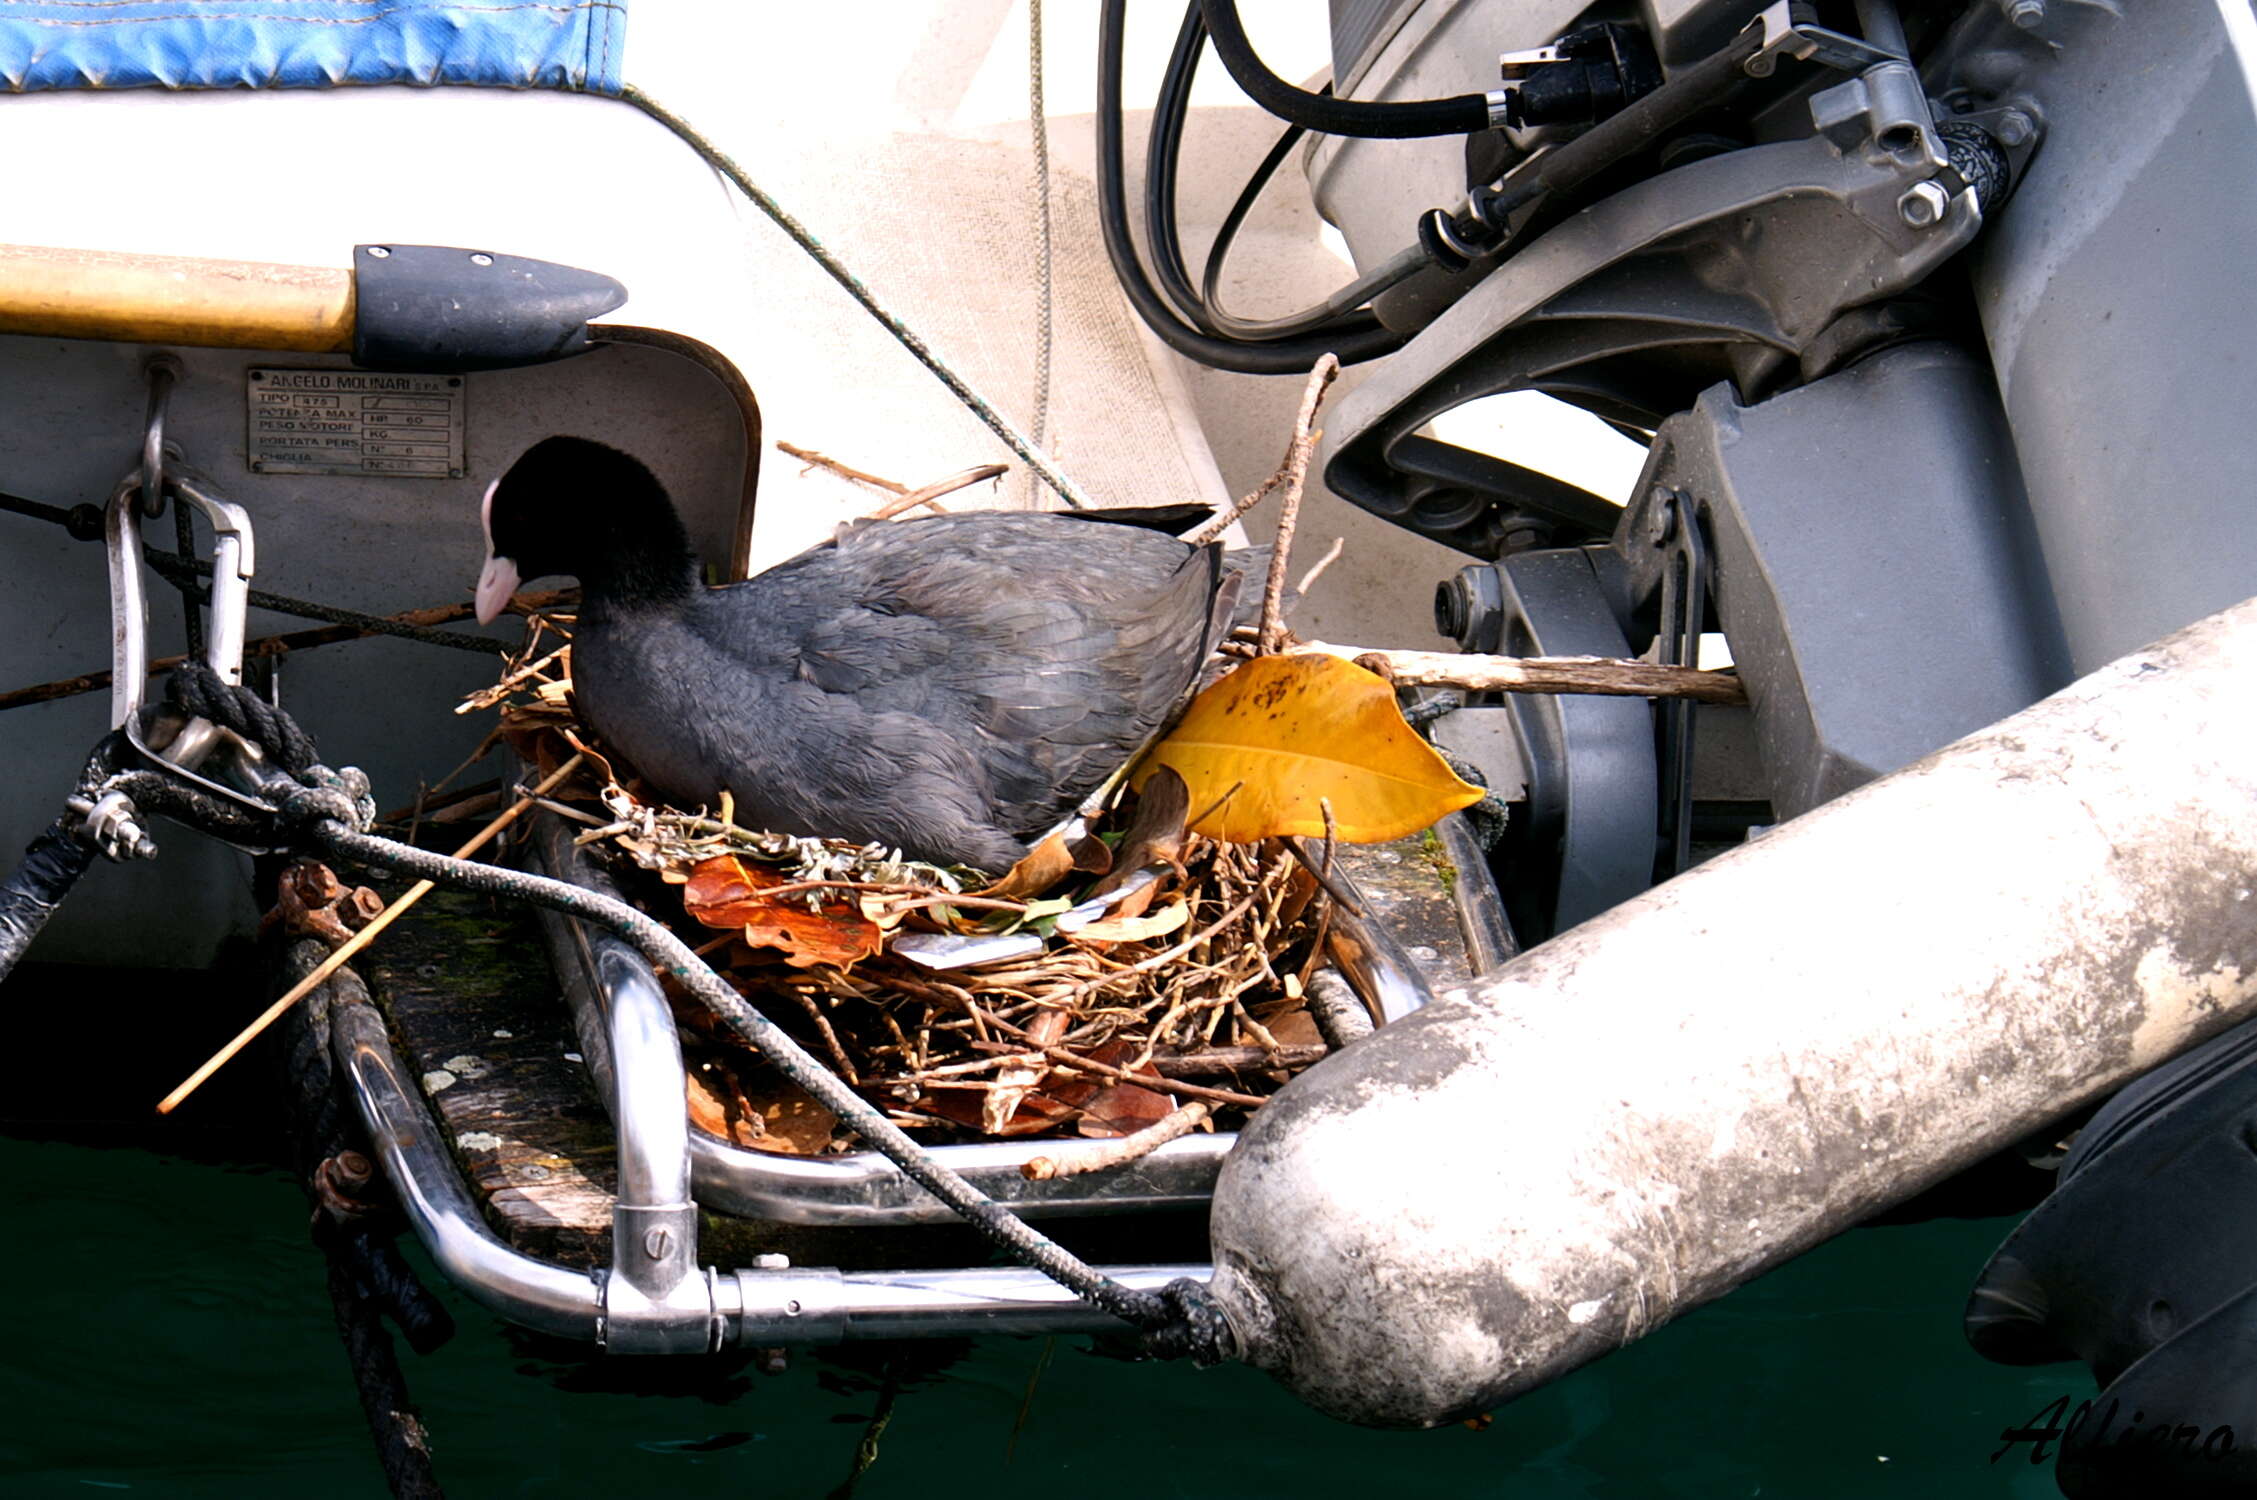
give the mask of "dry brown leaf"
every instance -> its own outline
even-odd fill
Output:
[[[738,928],[749,946],[782,950],[789,964],[800,967],[827,964],[842,968],[882,951],[883,932],[845,895],[828,895],[814,911],[806,905],[807,892],[777,898],[765,894],[775,888],[798,883],[785,874],[725,854],[694,866],[683,888],[684,910],[701,924],[717,929]]]
[[[1079,1135],[1095,1138],[1118,1138],[1153,1125],[1172,1112],[1173,1106],[1168,1096],[1153,1089],[1114,1081],[1102,1089],[1083,1106],[1083,1115],[1077,1126]]]
[[[1163,765],[1145,778],[1133,817],[1123,834],[1116,857],[1115,872],[1092,888],[1092,896],[1107,893],[1147,866],[1166,863],[1181,873],[1187,821],[1191,812],[1188,789],[1179,773]],[[1158,893],[1157,883],[1125,897],[1113,910],[1112,917],[1133,918],[1143,914]]]
[[[1042,1134],[1058,1130],[1072,1121],[1077,1108],[1041,1091],[1029,1095],[1000,1130],[987,1131],[983,1121],[983,1105],[988,1093],[970,1090],[934,1090],[919,1099],[915,1107],[922,1113],[933,1115],[964,1127],[1008,1138]]]
[[[764,1131],[756,1117],[748,1113],[733,1087],[718,1082],[705,1070],[693,1069],[687,1073],[687,1099],[689,1119],[692,1125],[714,1136],[741,1146],[760,1145]]]
[[[1076,854],[1062,833],[1054,833],[1036,845],[995,883],[971,894],[996,899],[1021,900],[1040,895],[1076,869]]]
[[[1071,842],[1069,846],[1074,870],[1079,873],[1104,876],[1112,870],[1114,861],[1112,849],[1100,838],[1089,835]]]
[[[1286,655],[1250,659],[1201,693],[1173,731],[1150,750],[1130,784],[1141,787],[1164,765],[1184,776],[1192,806],[1204,812],[1193,832],[1238,843],[1282,836],[1321,837],[1327,832],[1322,804],[1330,802],[1339,839],[1360,843],[1384,842],[1408,835],[1481,798],[1482,790],[1461,780],[1403,720],[1392,689],[1378,676],[1332,656]]]
[[[1031,1065],[1009,1067],[999,1071],[993,1088],[986,1092],[980,1114],[982,1128],[991,1134],[1000,1134],[1018,1111],[1019,1107],[1049,1070],[1048,1063],[1039,1062]],[[1055,1045],[1068,1029],[1073,1018],[1067,1010],[1042,1010],[1023,1028],[1038,1045]]]
[[[765,1096],[757,1101],[763,1132],[757,1149],[780,1153],[812,1156],[826,1154],[836,1129],[836,1116],[796,1086],[778,1079],[760,1092]]]
[[[1309,1011],[1305,1007],[1294,1009],[1267,1021],[1266,1025],[1274,1040],[1281,1046],[1325,1045],[1325,1039]]]

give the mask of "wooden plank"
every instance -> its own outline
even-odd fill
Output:
[[[579,1059],[569,1013],[547,966],[545,946],[531,910],[457,892],[436,890],[386,935],[365,967],[372,991],[401,1042],[403,1061],[421,1085],[496,1233],[514,1247],[565,1265],[607,1265],[615,1160],[612,1128]]]

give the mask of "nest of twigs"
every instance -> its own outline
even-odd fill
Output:
[[[649,798],[629,767],[606,755],[572,713],[568,616],[536,617],[529,641],[494,687],[472,697],[463,710],[500,708],[499,734],[545,780],[577,756],[573,771],[538,800],[582,828],[578,842],[607,852],[646,908],[674,925],[728,981],[903,1127],[935,1142],[1001,1137],[1162,1135],[1241,1116],[1326,1050],[1304,1003],[1304,987],[1322,956],[1328,914],[1322,881],[1279,844],[1227,844],[1188,834],[1180,782],[1163,772],[1139,796],[1120,788],[1089,816],[1087,836],[1051,840],[1001,879],[904,860],[896,851],[736,827],[727,808],[676,810]],[[830,1116],[684,997],[676,997],[692,1062],[692,1116],[709,1131],[749,1147],[814,1155],[856,1147]],[[912,948],[959,949],[977,939],[1016,940],[1008,957],[947,968],[907,957]],[[1076,905],[1124,884],[1132,893],[1097,912]]]

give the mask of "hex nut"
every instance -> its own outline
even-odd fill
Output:
[[[1941,185],[1931,179],[1912,185],[1899,199],[1898,206],[1901,217],[1907,225],[1916,229],[1930,228],[1942,221],[1949,207],[1949,197]]]

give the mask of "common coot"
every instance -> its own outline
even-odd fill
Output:
[[[859,525],[745,582],[709,589],[673,504],[652,472],[634,457],[587,439],[554,436],[529,449],[486,493],[483,512],[489,554],[475,594],[478,619],[491,622],[523,582],[551,574],[577,577],[583,594],[573,642],[573,681],[580,714],[670,802],[713,805],[727,788],[745,825],[884,845],[933,863],[1005,870],[1154,733],[1187,695],[1231,610],[1240,579],[1215,544],[1194,545],[1142,524],[1106,524],[1104,513],[980,512]]]

